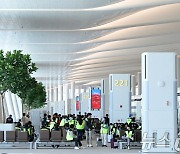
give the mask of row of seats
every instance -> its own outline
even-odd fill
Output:
[[[5,142],[3,141],[8,142],[28,142],[28,133],[27,132],[19,131],[9,131],[3,132],[5,131],[0,131],[0,142]],[[5,140],[4,138],[5,135]]]
[[[55,142],[66,141],[66,132],[63,128],[63,130],[55,131],[57,130],[52,130],[51,132],[48,130],[40,130],[40,136],[39,141],[42,142],[49,142],[50,141]]]

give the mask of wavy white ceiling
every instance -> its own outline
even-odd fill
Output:
[[[63,82],[77,81],[75,83],[88,85],[99,84],[98,80],[102,78],[107,77],[109,73],[127,73],[136,74],[140,69],[141,64],[140,57],[141,53],[147,51],[157,52],[166,51],[174,51],[180,53],[180,4],[180,0],[153,0],[149,1],[145,0],[83,0],[27,0],[0,0],[0,48],[7,50],[21,49],[25,53],[31,54],[33,61],[37,63],[39,70],[33,75],[45,84],[51,81],[55,87],[60,77]]]

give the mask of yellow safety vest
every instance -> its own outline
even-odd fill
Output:
[[[73,132],[69,130],[68,129],[66,137],[67,141],[72,141],[74,138]]]
[[[69,126],[73,124],[74,125],[75,124],[74,120],[70,120],[68,121],[69,125]]]
[[[127,120],[128,125],[133,121],[131,120],[133,119],[129,118]]]
[[[120,135],[120,133],[119,129],[117,129],[113,128],[112,134],[118,135]],[[115,134],[115,133],[116,133],[117,134]]]
[[[50,124],[50,130],[52,130],[55,124],[55,122],[53,120]]]
[[[101,124],[101,128],[100,133],[103,134],[108,134],[108,126],[105,124]]]
[[[84,128],[84,126],[83,122],[81,126],[79,123],[80,122],[77,122],[76,127],[76,129],[81,130],[85,129]]]
[[[131,140],[132,138],[133,132],[131,131],[125,131],[126,135],[126,137],[130,138]]]
[[[60,123],[60,127],[64,127],[65,123],[65,119],[63,118]]]

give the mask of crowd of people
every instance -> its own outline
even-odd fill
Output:
[[[51,115],[44,114],[44,116],[42,119],[42,125],[41,129],[45,130],[49,130],[50,132],[53,130],[66,130],[66,140],[71,141],[75,141],[75,149],[83,148],[82,146],[82,142],[81,142],[84,137],[86,138],[87,146],[88,147],[93,147],[92,142],[92,130],[96,127],[95,124],[95,119],[91,118],[92,114],[90,113],[84,115],[80,115],[80,114],[76,116],[74,115],[62,116],[59,114],[55,113],[52,118]]]
[[[31,121],[30,118],[29,114],[27,114],[23,113],[23,115],[21,119],[20,118],[18,122],[14,122],[12,116],[13,115],[8,115],[10,116],[6,119],[6,123],[15,123],[15,130],[18,131],[18,130],[22,131],[26,131],[28,135],[28,141],[31,142],[33,141],[35,136],[36,136],[34,126],[33,126]]]
[[[112,136],[112,139],[117,139],[122,137],[122,136],[121,132],[124,131],[125,133],[124,135],[130,139],[133,140],[134,130],[141,129],[141,126],[137,124],[134,117],[130,117],[128,118],[126,123],[115,123],[113,124],[109,122],[109,118],[108,114],[102,119],[100,120],[96,118],[92,118],[92,114],[88,113],[83,115],[82,116],[80,112],[77,116],[73,115],[69,115],[67,116],[56,113],[52,116],[45,113],[42,118],[41,121],[41,130],[50,130],[50,134],[52,130],[64,132],[66,132],[64,137],[62,132],[62,136],[68,141],[75,141],[75,149],[85,148],[82,145],[82,139],[86,139],[87,148],[88,147],[93,147],[92,142],[92,130],[100,134],[102,142],[102,147],[107,147],[108,139],[108,135]],[[30,142],[34,140],[35,135],[35,131],[29,116],[24,113],[23,112],[23,116],[18,122],[14,123],[16,124],[16,130],[27,131],[28,133],[28,138]],[[13,123],[13,120],[11,115],[6,119],[6,123]]]
[[[53,130],[66,130],[67,133],[66,138],[69,141],[75,141],[75,145],[76,145],[75,149],[83,148],[81,142],[83,138],[86,138],[86,141],[87,147],[93,147],[92,144],[92,131],[93,129],[100,133],[102,142],[102,147],[107,147],[108,139],[108,135],[112,135],[112,139],[117,139],[121,137],[122,137],[121,131],[125,132],[124,136],[129,138],[129,139],[133,140],[134,130],[141,129],[140,125],[137,124],[134,117],[130,117],[128,118],[126,123],[109,123],[109,119],[108,114],[102,119],[101,120],[92,118],[92,114],[90,113],[84,115],[80,115],[80,114],[76,116],[74,115],[62,116],[59,114],[55,113],[53,116],[45,114],[42,120],[42,127],[41,129],[45,130],[49,130],[50,132]]]

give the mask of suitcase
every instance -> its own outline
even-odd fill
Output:
[[[118,144],[117,139],[113,139],[112,137],[111,142],[111,148],[118,148]]]
[[[98,138],[97,137],[97,142],[96,143],[97,147],[103,146],[102,145],[102,139]]]
[[[108,136],[108,143],[110,143],[112,138],[114,137],[112,136],[114,135],[110,134]]]

